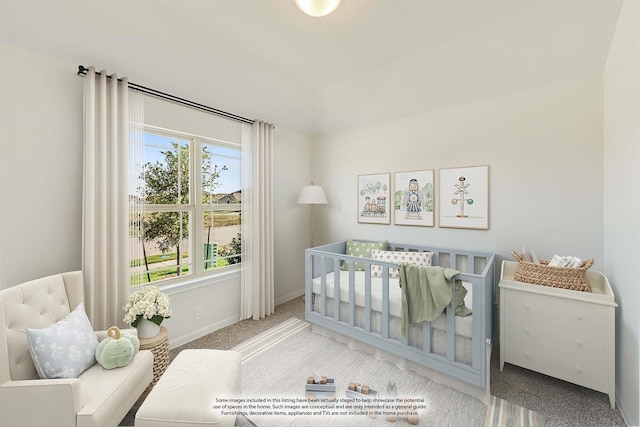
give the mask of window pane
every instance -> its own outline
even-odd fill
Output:
[[[219,145],[215,145],[212,143],[203,142],[200,155],[202,156],[202,203],[206,205],[209,204],[236,204],[241,202],[241,150],[238,148]]]
[[[131,227],[131,280],[132,285],[157,281],[179,276],[191,275],[193,272],[192,259],[190,255],[191,241],[189,234],[191,223],[191,213],[173,211],[171,212],[150,212],[139,215],[139,219],[130,221]]]
[[[206,210],[204,214],[204,242],[205,270],[209,270],[239,263],[241,259],[240,218],[240,209],[234,210]]]
[[[138,192],[147,204],[165,205],[170,204],[189,204],[189,149],[190,141],[152,133],[145,133],[145,164],[140,175]]]
[[[240,214],[240,205],[242,201],[241,184],[241,148],[204,141],[202,145],[201,153],[202,165],[201,177],[202,181],[202,203],[211,207],[204,211],[204,233],[203,238],[205,263],[204,267],[205,271],[239,263],[241,259]],[[221,210],[220,205],[226,205]]]
[[[241,192],[241,147],[232,143],[183,134],[172,135],[171,131],[157,130],[148,128],[145,133],[144,159],[133,174],[136,184],[132,186],[130,197],[132,210],[130,223],[131,249],[131,285],[155,282],[211,270],[241,262],[240,216]],[[193,227],[202,220],[205,228],[196,232]],[[199,171],[193,170],[191,162],[202,166]],[[200,259],[200,254],[204,254],[204,265],[196,265]],[[196,221],[196,212],[204,217]],[[195,195],[196,200],[190,199],[190,194]],[[190,172],[194,180],[190,183]]]

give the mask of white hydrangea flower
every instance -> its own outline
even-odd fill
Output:
[[[132,324],[140,318],[145,318],[151,320],[158,317],[163,319],[171,316],[172,312],[170,308],[170,301],[167,295],[163,294],[157,286],[148,286],[131,295],[128,299],[127,303],[124,308],[125,315],[123,321],[128,324]]]

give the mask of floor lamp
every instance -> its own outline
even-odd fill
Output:
[[[300,204],[307,204],[311,205],[311,247],[314,247],[313,240],[313,204],[326,204],[328,203],[322,186],[317,185],[311,184],[312,185],[304,186],[301,191],[297,203]]]

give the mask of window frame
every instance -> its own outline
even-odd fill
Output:
[[[139,285],[155,285],[164,289],[191,284],[197,284],[203,281],[207,283],[217,282],[216,278],[223,280],[230,275],[239,275],[244,254],[240,253],[241,261],[237,263],[205,270],[205,260],[204,250],[199,250],[195,248],[204,248],[205,242],[204,234],[205,212],[225,210],[232,211],[241,211],[242,203],[224,204],[205,204],[202,200],[202,191],[203,187],[202,176],[202,148],[206,145],[222,146],[238,150],[240,163],[242,162],[242,149],[241,144],[164,128],[152,125],[145,124],[143,130],[145,135],[149,133],[169,138],[178,138],[189,143],[189,203],[163,204],[141,204],[140,209],[142,213],[161,212],[182,212],[191,214],[188,249],[189,247],[190,272],[186,275],[173,277],[151,282],[145,282]]]

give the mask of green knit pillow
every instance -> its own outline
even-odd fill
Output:
[[[374,242],[367,242],[347,240],[346,255],[355,256],[370,259],[373,250],[386,250],[388,241]],[[357,271],[364,271],[364,264],[356,262],[354,268]],[[349,271],[349,262],[345,261],[342,265],[342,271]]]

